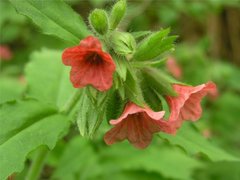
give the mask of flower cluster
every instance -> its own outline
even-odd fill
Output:
[[[216,86],[212,81],[195,87],[174,83],[172,85],[173,90],[177,93],[177,96],[165,95],[163,96],[168,104],[170,111],[170,115],[168,119],[164,118],[165,111],[164,110],[157,112],[154,111],[149,107],[146,104],[142,106],[130,101],[126,104],[124,110],[118,119],[110,120],[110,124],[115,126],[107,132],[104,137],[106,144],[110,145],[116,142],[122,141],[126,139],[137,148],[146,148],[150,143],[154,133],[162,132],[170,134],[175,134],[178,128],[180,128],[183,121],[188,120],[195,121],[199,119],[202,113],[201,104],[200,105],[202,98],[208,94],[215,96],[217,93]],[[70,80],[75,88],[81,88],[90,85],[100,91],[106,91],[112,88],[113,82],[113,78],[116,67],[115,63],[116,59],[113,59],[109,53],[103,51],[101,43],[96,37],[89,36],[82,40],[78,46],[68,48],[63,52],[62,57],[63,63],[68,66],[71,66]]]

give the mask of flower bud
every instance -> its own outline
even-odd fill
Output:
[[[110,21],[110,29],[113,30],[115,29],[123,17],[125,13],[126,9],[126,2],[125,0],[121,0],[117,2],[113,7],[111,12]]]
[[[89,16],[89,21],[92,28],[94,30],[98,33],[102,35],[106,34],[108,30],[109,27],[107,13],[103,10],[99,9],[95,9]]]
[[[114,50],[117,54],[124,55],[131,54],[135,51],[136,47],[136,43],[134,38],[133,37],[130,33],[123,32],[119,32],[115,31],[116,32],[113,32],[111,37],[112,39],[112,46]]]

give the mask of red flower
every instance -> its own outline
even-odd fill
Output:
[[[91,85],[100,91],[104,91],[110,89],[112,85],[113,78],[113,74],[115,70],[115,64],[111,56],[107,53],[102,51],[102,47],[100,41],[96,38],[92,36],[88,36],[88,37],[82,40],[78,46],[73,47],[65,49],[62,55],[62,59],[64,64],[72,67],[70,74],[70,79],[72,83],[75,88],[79,88],[83,87],[87,85]]]
[[[12,53],[8,46],[0,45],[0,59],[6,60],[10,60],[12,57]]]
[[[182,76],[182,70],[178,63],[176,61],[173,57],[169,57],[166,63],[166,66],[168,70],[175,78],[180,79]]]
[[[177,128],[181,126],[182,121],[186,120],[190,120],[194,121],[198,120],[201,116],[202,112],[201,103],[202,98],[208,94],[215,96],[217,93],[216,85],[212,82],[208,82],[208,83],[200,85],[195,87],[189,86],[179,85],[177,84],[173,85],[174,90],[178,93],[178,96],[176,97],[167,96],[166,99],[170,107],[170,111],[171,111],[169,119],[169,122],[176,122],[176,126]]]
[[[151,108],[146,107],[142,108],[133,103],[128,103],[126,106],[124,111],[120,117],[116,120],[111,120],[110,123],[111,124],[115,126],[105,134],[104,139],[106,143],[106,144],[110,145],[116,142],[125,140],[126,139],[137,148],[138,148],[142,149],[147,147],[150,143],[152,139],[152,136],[154,133],[162,131],[167,133],[174,134],[174,130],[169,123],[170,122],[165,121],[162,119],[164,115],[165,111],[155,112],[150,109]]]

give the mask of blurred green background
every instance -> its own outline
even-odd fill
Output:
[[[219,91],[219,97],[215,100],[205,100],[203,117],[196,124],[204,136],[236,156],[240,157],[240,35],[240,0],[151,0],[139,1],[128,1],[127,15],[121,24],[120,29],[132,32],[146,30],[156,30],[163,28],[171,27],[172,34],[179,35],[176,45],[176,50],[171,54],[182,69],[183,74],[181,80],[193,85],[204,83],[210,79],[217,84]],[[144,179],[148,180],[155,179],[227,179],[240,180],[240,162],[210,162],[207,158],[200,155],[196,156],[189,156],[182,148],[172,146],[156,138],[150,147],[143,151],[136,150],[129,146],[126,142],[115,145],[109,149],[102,141],[102,136],[92,141],[78,137],[77,127],[72,127],[72,134],[68,135],[63,141],[59,142],[53,152],[49,154],[41,179],[62,179],[66,180],[77,179],[135,179],[139,180]],[[26,84],[24,77],[24,67],[31,58],[30,53],[44,48],[64,50],[69,45],[56,38],[41,34],[40,30],[27,18],[18,14],[7,0],[0,0],[0,39],[1,53],[8,51],[12,56],[1,56],[0,65],[0,103],[17,98],[22,95]],[[104,8],[109,9],[115,1],[103,0],[64,0],[87,21],[88,14],[95,8]],[[28,165],[23,172],[15,175],[15,179],[24,179]],[[34,156],[34,151],[29,157]]]

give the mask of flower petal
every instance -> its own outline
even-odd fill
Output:
[[[148,115],[149,116],[153,119],[158,120],[162,119],[165,113],[164,111],[156,112],[152,111],[150,108],[146,107],[143,108],[138,106],[135,104],[131,102],[129,102],[126,106],[123,113],[122,114],[119,118],[115,120],[111,120],[110,123],[110,124],[115,125],[122,121],[124,119],[129,115],[142,112],[146,112]]]
[[[124,122],[122,123],[117,125],[107,132],[104,137],[104,142],[105,140],[106,144],[110,145],[116,143],[114,142],[118,142],[122,141],[127,138],[127,125],[126,123],[128,122]]]
[[[70,77],[71,81],[73,84],[75,88],[79,88],[83,87],[87,85],[91,85],[97,89],[101,91],[104,91],[109,89],[110,87],[111,89],[113,78],[113,73],[115,69],[115,65],[107,64],[98,65],[94,65],[90,63],[85,62],[81,62],[80,64],[79,62],[79,66],[73,66],[71,70]]]
[[[201,104],[200,104],[203,97],[207,95],[209,93],[216,96],[217,92],[216,86],[213,82],[208,82],[208,83],[197,86],[196,87],[179,85],[173,85],[174,89],[178,94],[178,96],[176,97],[167,96],[166,99],[170,107],[171,113],[169,118],[169,122],[176,122],[176,127],[180,126],[182,121],[185,120],[190,120],[194,121],[199,119],[201,117],[202,111]]]
[[[97,49],[102,49],[101,43],[98,39],[93,36],[89,36],[84,39],[80,41],[80,45],[81,47]]]
[[[146,107],[142,108],[131,102],[129,102],[126,106],[122,115],[116,120],[111,120],[110,123],[116,126],[107,132],[104,138],[105,142],[108,144],[112,144],[118,141],[121,141],[127,138],[129,142],[137,148],[141,149],[145,148],[150,144],[152,140],[153,134],[162,131],[167,133],[174,134],[175,130],[171,122],[170,123],[162,119],[164,115],[165,111],[155,112],[150,109],[151,108]]]
[[[86,56],[88,52],[85,48],[78,46],[74,46],[76,47],[73,47],[65,49],[62,55],[62,60],[63,64],[70,66],[79,66],[81,61],[83,61]]]

